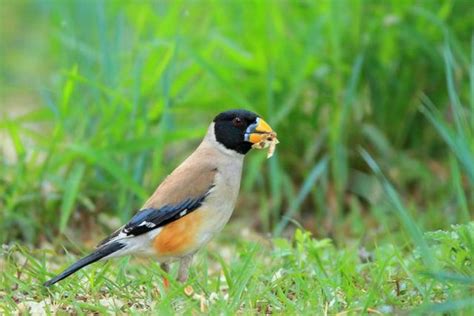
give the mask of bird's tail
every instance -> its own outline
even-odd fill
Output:
[[[92,253],[73,264],[61,273],[55,277],[48,281],[44,283],[44,286],[48,287],[69,276],[82,268],[103,258],[110,255],[119,250],[125,247],[125,244],[118,242],[112,242],[101,247]]]

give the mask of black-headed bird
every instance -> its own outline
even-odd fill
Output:
[[[218,114],[211,123],[203,140],[194,152],[168,176],[162,182],[136,215],[125,225],[103,240],[91,254],[79,260],[55,277],[45,283],[45,286],[49,286],[67,277],[82,268],[97,261],[128,255],[151,255],[156,257],[164,271],[168,272],[170,262],[180,261],[177,280],[184,283],[188,277],[188,271],[194,254],[220,232],[231,216],[237,200],[241,179],[244,157],[252,147],[263,148],[262,143],[276,141],[276,135],[267,123],[256,114],[245,110],[231,110]]]

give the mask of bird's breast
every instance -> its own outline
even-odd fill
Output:
[[[219,172],[216,174],[215,185],[209,195],[204,202],[199,210],[203,215],[203,222],[200,231],[200,241],[203,243],[207,243],[216,234],[222,230],[222,229],[229,220],[234,210],[238,195],[240,184],[240,173],[238,177],[233,177],[223,173]]]

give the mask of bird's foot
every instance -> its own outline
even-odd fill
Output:
[[[165,290],[169,289],[170,285],[170,283],[168,279],[169,278],[163,277],[163,285],[165,289]]]

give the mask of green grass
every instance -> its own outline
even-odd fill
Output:
[[[376,181],[358,151],[359,146],[366,149],[396,183],[403,197],[422,208],[431,203],[442,210],[448,207],[444,202],[458,196],[460,191],[441,178],[452,169],[447,158],[450,151],[427,118],[420,113],[422,96],[434,104],[442,119],[454,117],[457,131],[472,123],[472,113],[461,120],[463,108],[472,112],[472,74],[471,49],[473,22],[470,18],[472,9],[468,1],[425,2],[421,3],[364,1],[279,2],[275,4],[264,1],[193,2],[141,1],[132,5],[125,1],[26,1],[19,3],[7,0],[2,9],[0,75],[2,149],[0,179],[3,224],[0,234],[1,241],[20,239],[34,242],[40,238],[53,239],[68,227],[81,225],[81,219],[106,213],[126,221],[164,176],[192,150],[215,114],[229,108],[242,107],[257,111],[278,131],[281,142],[276,156],[267,163],[262,154],[252,154],[247,160],[242,192],[256,194],[244,204],[248,213],[259,208],[259,230],[281,234],[290,219],[310,216],[316,219],[304,227],[322,236],[330,235],[339,240],[346,238],[338,229],[355,203],[373,202],[372,185]],[[463,133],[456,154],[466,169],[472,147],[472,133]],[[463,213],[453,212],[447,223],[427,222],[427,230],[466,220],[465,206]],[[472,189],[455,179],[467,194],[464,205],[473,208]],[[27,30],[19,27],[25,20],[33,26]],[[54,228],[46,232],[40,228],[46,225]],[[315,178],[311,171],[316,169],[319,175]]]
[[[217,297],[207,310],[232,314],[238,310],[251,314],[271,308],[274,312],[303,313],[444,313],[472,314],[472,271],[474,196],[474,10],[470,1],[275,1],[158,1],[3,0],[0,10],[0,241],[2,245],[0,303],[6,313],[23,301],[46,302],[46,309],[67,308],[80,312],[139,311],[200,311],[200,300],[184,296],[182,286],[174,283],[169,293],[162,295],[158,264],[121,261],[89,268],[49,291],[37,285],[92,247],[96,241],[128,220],[158,184],[197,144],[212,117],[222,110],[239,107],[259,112],[275,129],[281,142],[274,157],[267,161],[263,152],[250,153],[246,160],[240,199],[230,228],[197,260],[190,283],[199,295]],[[270,235],[272,247],[246,240],[241,231]],[[362,248],[374,256],[374,261],[363,263],[358,256]],[[117,308],[102,300],[113,298],[126,305]],[[58,256],[64,248],[71,252]]]
[[[474,257],[474,224],[453,226],[449,232],[439,231],[426,234],[426,239],[439,267],[447,272],[427,272],[422,250],[406,251],[389,243],[375,247],[371,252],[362,251],[353,243],[337,248],[330,239],[315,240],[307,233],[297,230],[292,242],[285,239],[257,242],[241,236],[239,242],[230,244],[223,241],[211,244],[211,251],[201,253],[197,258],[188,284],[171,283],[171,287],[165,292],[161,280],[162,272],[157,263],[152,261],[131,262],[127,259],[113,261],[105,265],[97,264],[83,270],[76,275],[48,289],[40,285],[52,275],[47,270],[63,268],[76,259],[69,255],[58,258],[51,250],[33,250],[18,246],[3,249],[3,269],[0,279],[3,285],[0,303],[0,311],[7,315],[17,310],[34,312],[42,309],[50,313],[61,311],[80,313],[157,313],[172,314],[176,311],[185,314],[208,312],[212,314],[234,314],[238,312],[248,314],[273,312],[280,314],[294,315],[335,314],[339,313],[360,314],[368,313],[385,314],[398,314],[408,310],[419,313],[446,311],[454,313],[462,311],[466,315],[473,313],[474,270],[472,264]],[[195,294],[190,296],[184,295],[184,286],[192,285]],[[218,253],[226,253],[222,258]]]

